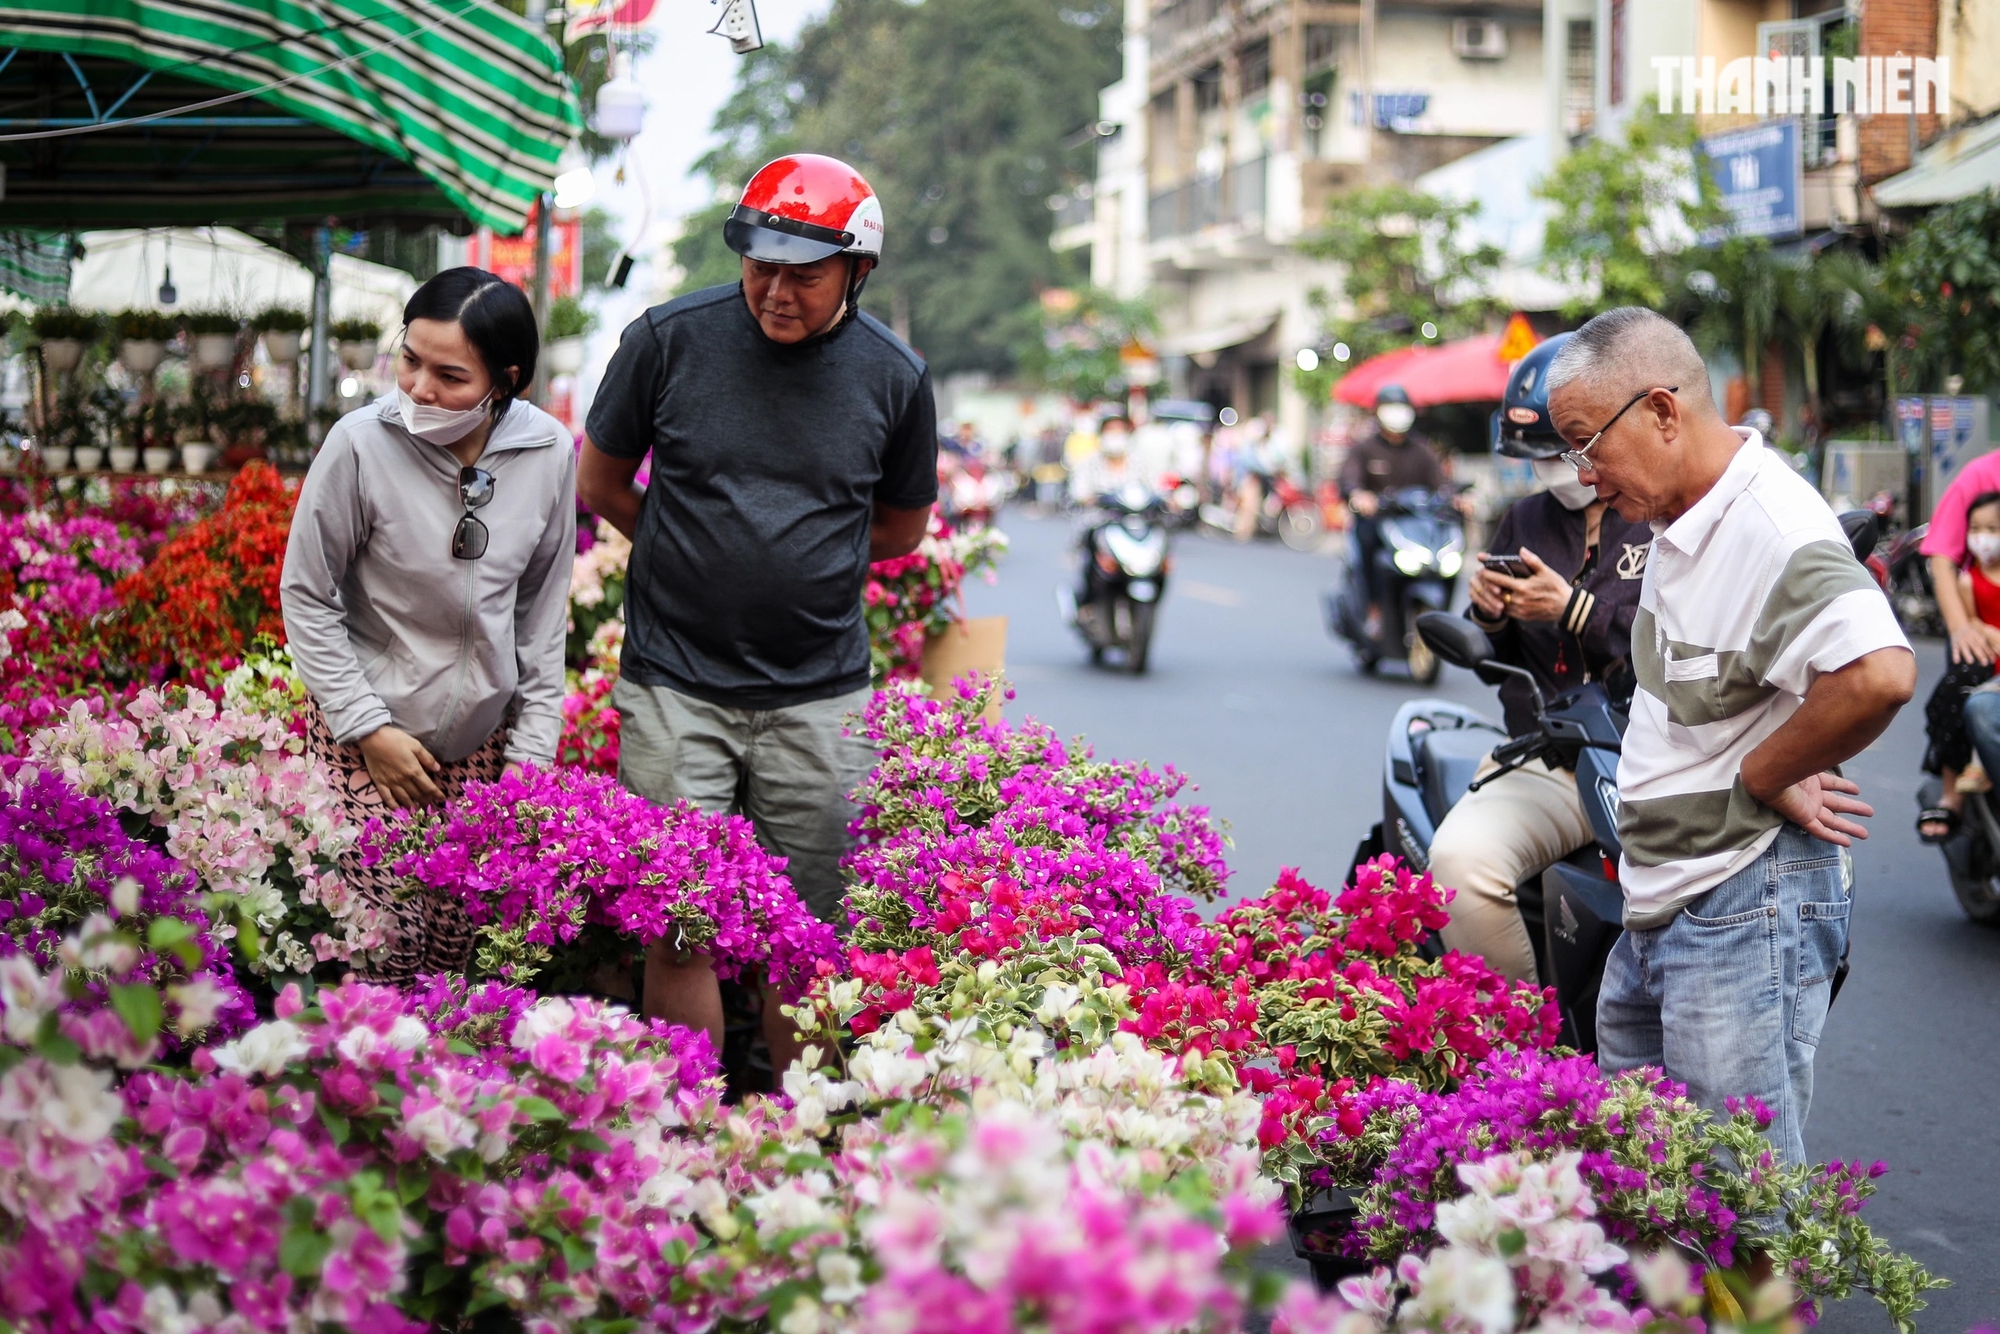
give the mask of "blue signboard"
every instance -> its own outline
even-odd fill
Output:
[[[1802,158],[1797,120],[1785,118],[1700,139],[1697,149],[1731,218],[1728,231],[1739,236],[1778,238],[1798,236],[1802,231]],[[1703,240],[1721,239],[1711,235]]]

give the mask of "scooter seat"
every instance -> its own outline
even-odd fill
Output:
[[[1441,822],[1444,816],[1464,795],[1476,776],[1480,765],[1495,746],[1507,739],[1502,734],[1482,727],[1436,728],[1412,738],[1413,755],[1416,760],[1424,800],[1434,822]]]

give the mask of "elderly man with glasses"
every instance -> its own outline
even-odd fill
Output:
[[[1599,1062],[1608,1070],[1660,1065],[1704,1106],[1720,1111],[1728,1097],[1756,1097],[1772,1110],[1771,1138],[1783,1159],[1802,1162],[1816,1048],[1849,929],[1849,841],[1866,836],[1858,786],[1834,770],[1878,737],[1915,690],[1915,656],[1826,503],[1752,431],[1730,427],[1714,405],[1704,363],[1682,329],[1652,311],[1634,307],[1605,312],[1580,329],[1549,368],[1551,422],[1573,447],[1563,455],[1624,519],[1650,522],[1655,535],[1631,638],[1636,688],[1619,770],[1625,932],[1608,961],[1598,1008]]]

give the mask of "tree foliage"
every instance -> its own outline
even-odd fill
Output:
[[[1398,183],[1359,190],[1329,199],[1322,228],[1298,248],[1309,257],[1337,262],[1343,267],[1342,302],[1334,303],[1322,289],[1311,295],[1322,317],[1324,343],[1347,345],[1352,362],[1427,339],[1420,332],[1426,322],[1434,326],[1436,339],[1446,339],[1475,331],[1501,309],[1488,292],[1489,281],[1504,256],[1496,246],[1467,243],[1462,233],[1480,205],[1436,197]],[[1314,371],[1297,371],[1302,391],[1321,400],[1348,366],[1327,359]]]
[[[1940,389],[1945,377],[1961,376],[1969,393],[2000,387],[2000,198],[1982,193],[1935,209],[1891,250],[1885,263],[1884,284],[1904,316],[1900,340],[1911,376],[1925,389]]]
[[[687,218],[674,255],[687,276],[682,290],[735,278],[738,264],[721,243],[720,228],[730,197],[762,162],[788,151],[818,151],[847,159],[867,177],[883,200],[887,238],[883,265],[870,280],[864,302],[869,311],[907,333],[939,375],[962,370],[1012,371],[1018,350],[1039,335],[1038,292],[1081,276],[1047,245],[1054,221],[1046,199],[1095,171],[1086,148],[1068,147],[1095,117],[1097,90],[1118,75],[1119,10],[1104,0],[1068,4],[1061,0],[839,0],[790,47],[768,47],[742,64],[735,92],[715,120],[716,145],[697,166],[716,185],[719,203]]]
[[[1102,289],[1091,288],[1077,293],[1055,288],[1045,293],[1041,306],[1040,336],[1022,349],[1021,368],[1034,383],[1061,393],[1080,403],[1122,398],[1129,387],[1120,353],[1131,342],[1145,343],[1157,329],[1157,317],[1148,298],[1126,300]]]
[[[1721,220],[1713,184],[1694,170],[1695,124],[1691,117],[1661,116],[1650,99],[1625,123],[1622,140],[1597,137],[1562,157],[1534,192],[1554,206],[1544,228],[1543,265],[1548,274],[1588,294],[1566,305],[1565,314],[1578,320],[1614,307],[1636,304],[1659,310],[1673,298],[1679,251]]]

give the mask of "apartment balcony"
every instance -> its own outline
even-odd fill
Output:
[[[1196,178],[1154,195],[1149,199],[1148,236],[1153,243],[1196,237],[1211,230],[1260,231],[1265,216],[1268,158],[1260,157],[1249,162],[1232,165],[1216,175]]]

